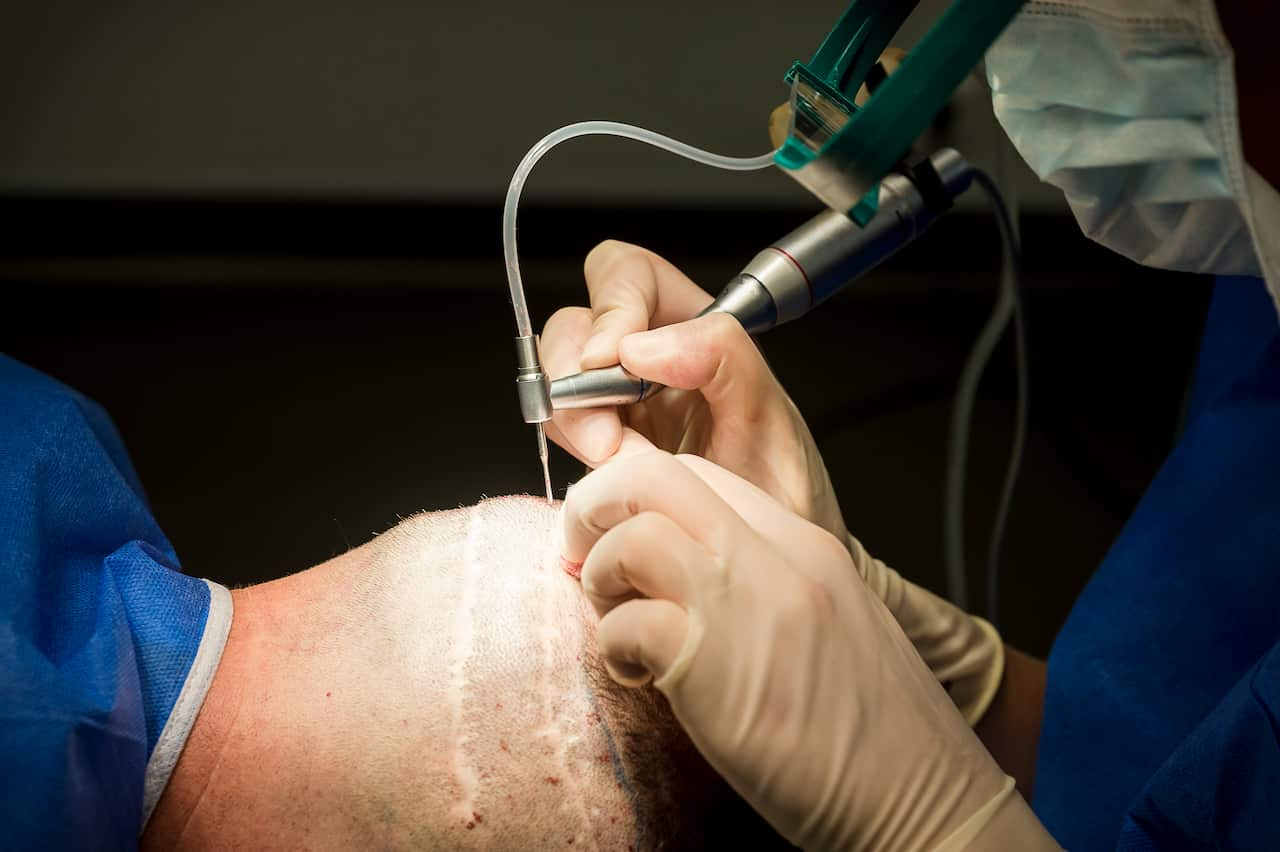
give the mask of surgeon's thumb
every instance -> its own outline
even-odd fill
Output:
[[[735,412],[751,419],[768,401],[776,383],[755,342],[735,318],[725,313],[713,313],[688,321],[626,336],[619,344],[619,354],[622,365],[631,372],[646,379],[675,388],[701,391],[715,413]]]

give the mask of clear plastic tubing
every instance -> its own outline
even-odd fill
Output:
[[[643,142],[700,163],[722,169],[736,171],[760,170],[773,165],[773,152],[750,158],[729,157],[705,151],[643,128],[616,122],[596,120],[580,122],[565,126],[547,135],[533,146],[517,166],[507,192],[503,220],[504,254],[518,337],[527,337],[533,334],[517,257],[516,226],[517,209],[523,187],[534,165],[550,150],[564,141],[584,135],[610,135]]]

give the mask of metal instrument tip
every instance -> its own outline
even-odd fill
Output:
[[[543,425],[539,423],[536,424],[539,458],[541,462],[544,476],[544,481],[546,498],[549,504],[554,502],[553,492],[549,469],[549,457],[545,431]]]

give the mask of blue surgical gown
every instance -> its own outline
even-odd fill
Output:
[[[1214,292],[1182,435],[1070,615],[1051,652],[1033,807],[1058,841],[1070,850],[1280,849],[1280,528],[1280,338],[1275,307],[1258,279],[1219,279]]]
[[[181,574],[175,552],[155,522],[118,434],[103,409],[50,378],[0,354],[0,779],[0,846],[7,849],[134,848],[144,823],[169,777],[216,670],[231,622],[231,600],[226,588]]]

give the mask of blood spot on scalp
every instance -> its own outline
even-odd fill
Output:
[[[331,691],[327,691],[325,694],[326,699],[327,698],[331,697]]]
[[[480,824],[483,820],[482,816],[477,812],[473,811],[472,816],[473,820],[475,824]]]
[[[509,752],[510,750],[509,745],[504,741],[500,740],[499,744],[500,748],[503,752]]]
[[[471,830],[475,828],[475,823],[472,821],[468,821],[465,825],[466,829]]]
[[[499,710],[503,709],[503,705],[501,702],[497,702],[496,704],[495,702],[495,709]]]
[[[560,783],[560,778],[553,776],[547,776],[544,780],[549,784],[553,786],[558,786]]]
[[[610,756],[606,753],[602,753],[597,756],[597,760],[600,764],[605,765],[610,764],[611,760]]]

